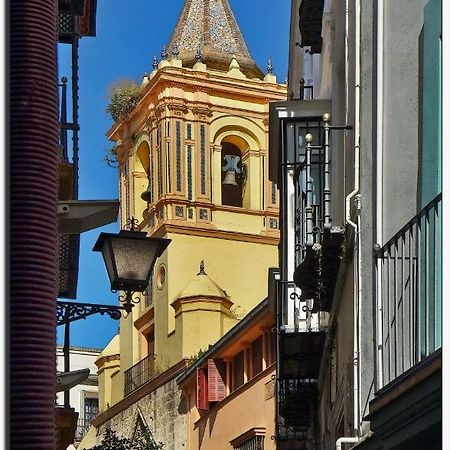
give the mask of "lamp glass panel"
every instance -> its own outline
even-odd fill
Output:
[[[149,239],[124,238],[123,236],[111,237],[112,252],[113,251],[117,269],[117,277],[124,280],[145,281],[147,280],[160,246],[160,242]]]
[[[102,245],[101,250],[105,263],[105,264],[111,284],[113,283],[113,281],[117,276],[114,270],[114,264],[111,257],[111,252],[110,243],[109,239],[104,239]]]

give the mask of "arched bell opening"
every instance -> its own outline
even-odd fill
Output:
[[[136,153],[135,166],[135,170],[139,167],[141,172],[145,172],[146,178],[144,190],[142,190],[140,196],[145,202],[150,203],[153,201],[152,190],[152,185],[150,177],[150,162],[149,147],[147,142],[143,141],[139,146]]]
[[[246,167],[242,162],[242,153],[240,148],[232,142],[222,141],[221,158],[222,163],[221,172],[221,183],[222,205],[239,207],[243,207],[243,197],[246,179],[247,175],[246,171]]]

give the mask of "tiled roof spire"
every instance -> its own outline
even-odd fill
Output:
[[[201,49],[202,61],[209,67],[221,70],[227,70],[233,54],[244,72],[250,77],[263,77],[262,73],[251,56],[245,41],[229,4],[228,0],[186,0],[172,36],[168,45],[170,49],[176,44],[180,53],[180,57],[186,66],[192,66],[196,61],[195,56],[198,50]]]

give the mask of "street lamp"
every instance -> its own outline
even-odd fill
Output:
[[[124,291],[125,295],[118,298],[123,302],[124,309],[127,313],[131,312],[134,304],[139,302],[139,299],[133,299],[133,294],[137,292],[143,293],[146,291],[153,268],[156,260],[164,251],[172,240],[168,239],[147,237],[146,233],[140,231],[136,224],[137,220],[133,218],[128,223],[130,230],[121,230],[118,234],[108,233],[101,233],[93,248],[93,251],[98,251],[102,253],[110,281],[112,291]]]

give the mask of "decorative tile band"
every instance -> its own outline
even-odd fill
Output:
[[[181,126],[180,121],[176,121],[176,187],[177,191],[181,191],[182,189],[181,172]]]
[[[176,217],[184,218],[184,208],[181,206],[177,206],[179,205],[175,206],[175,213]]]
[[[162,196],[163,188],[162,165],[162,154],[161,133],[161,123],[157,128],[157,146],[158,168],[158,197]]]
[[[206,195],[206,147],[205,136],[206,132],[205,129],[205,125],[201,125],[200,130],[200,153],[201,162],[200,166],[201,188],[201,193],[202,195]]]
[[[278,220],[276,219],[271,218],[269,221],[269,227],[272,229],[278,229]]]
[[[204,220],[208,220],[208,210],[203,208],[200,208],[199,213],[199,215],[200,219]]]
[[[193,199],[192,180],[192,147],[191,145],[187,145],[187,173],[188,193],[188,199],[191,200]]]
[[[149,172],[150,192],[150,202],[148,203],[153,203],[154,187],[154,163],[153,142],[153,135],[154,134],[150,133],[149,142],[149,154],[150,159],[149,166]]]
[[[274,182],[271,182],[271,203],[275,205],[276,203],[276,187]]]
[[[170,148],[170,144],[168,141],[166,144],[166,148],[167,166],[166,170],[167,174],[167,192],[170,192],[171,190],[171,182],[170,171],[171,167]]]

